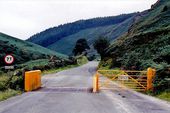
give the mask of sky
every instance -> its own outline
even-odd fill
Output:
[[[24,40],[35,34],[44,30],[51,27],[57,26],[61,24],[72,22],[82,19],[87,19],[97,17],[111,16],[115,16],[121,14],[136,12],[145,10],[150,8],[152,4],[153,4],[158,0],[0,0],[0,32],[19,38],[23,40]]]

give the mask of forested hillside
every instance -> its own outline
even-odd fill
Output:
[[[83,38],[87,39],[88,43],[91,44],[95,41],[94,40],[100,36],[107,36],[111,41],[113,40],[124,33],[127,32],[128,29],[132,24],[134,20],[133,18],[135,17],[136,13],[131,13],[133,14],[124,14],[117,16],[105,17],[101,18],[97,18],[86,20],[82,20],[71,23],[66,24],[51,28],[37,34],[36,34],[28,39],[28,41],[35,43],[48,48],[65,54],[70,55],[77,40],[81,38]]]
[[[158,91],[163,89],[170,88],[169,86],[170,86],[168,79],[170,78],[170,28],[170,1],[168,0],[159,0],[156,4],[152,5],[152,8],[146,11],[139,13],[134,24],[132,26],[128,31],[128,33],[126,33],[113,42],[109,48],[107,50],[107,57],[104,58],[100,64],[100,68],[105,67],[109,68],[120,67],[125,69],[136,70],[143,70],[149,68],[147,67],[152,67],[156,69],[157,71],[157,76],[156,80],[158,80],[158,83],[154,84],[159,86]]]
[[[115,41],[108,49],[108,56],[112,56],[112,66],[123,66],[128,67],[135,66],[141,69],[156,64],[165,63],[169,64],[170,62],[168,58],[170,57],[170,5],[170,1],[166,0],[161,0],[160,2],[155,5],[150,9],[146,11],[142,12],[138,14],[140,16],[136,17],[136,21],[128,31],[128,33],[126,33]]]

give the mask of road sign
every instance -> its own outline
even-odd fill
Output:
[[[14,69],[14,66],[5,66],[5,69]]]
[[[129,80],[128,75],[119,75],[118,78],[120,80],[128,80],[128,78]]]
[[[11,55],[9,54],[5,56],[4,59],[5,63],[8,64],[8,65],[13,63],[14,61],[14,57]]]

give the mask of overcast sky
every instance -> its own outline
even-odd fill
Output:
[[[155,3],[158,0],[0,0],[0,32],[2,32],[15,37],[22,39],[26,39],[36,33],[46,29],[50,27],[53,27],[62,24],[75,21],[81,19],[85,19],[97,17],[112,16],[113,16],[125,13],[130,13],[140,11],[142,11],[150,8],[151,4]]]

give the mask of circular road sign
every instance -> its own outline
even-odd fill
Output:
[[[8,64],[12,64],[14,61],[14,57],[13,56],[8,54],[8,56],[7,54],[4,58],[5,63]]]

